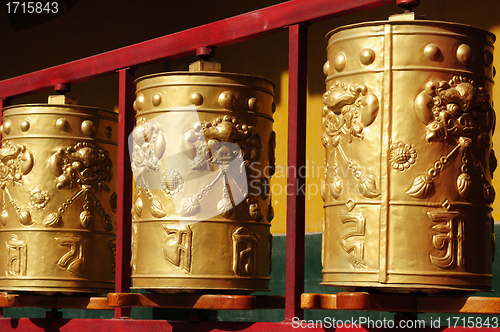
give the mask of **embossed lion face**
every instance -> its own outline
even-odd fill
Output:
[[[49,167],[54,175],[58,176],[58,180],[56,187],[60,189],[65,186],[71,188],[84,185],[97,190],[110,190],[105,183],[110,181],[112,177],[112,164],[108,152],[98,147],[97,143],[84,143],[78,143],[74,146],[62,147],[52,155],[49,161]]]
[[[84,147],[70,155],[69,159],[71,162],[72,173],[77,174],[80,181],[84,184],[91,184],[102,181],[108,177],[107,172],[109,171],[107,155],[101,153],[97,150],[90,147]]]

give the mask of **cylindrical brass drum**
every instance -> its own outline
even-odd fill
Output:
[[[0,151],[0,241],[3,245],[0,256],[0,265],[3,271],[0,276],[0,291],[29,291],[47,294],[62,293],[101,293],[114,291],[116,187],[117,114],[95,108],[64,104],[65,96],[50,96],[48,104],[35,104],[11,106],[3,109],[2,144]]]
[[[274,83],[258,77],[218,72],[216,63],[201,61],[191,65],[189,72],[174,72],[145,76],[137,80],[135,108],[137,121],[130,143],[135,185],[132,213],[133,219],[132,244],[132,279],[134,288],[174,293],[203,291],[246,292],[268,289],[271,266],[271,246],[270,223],[274,215],[270,194],[269,181],[274,171],[275,134],[272,130],[273,96]]]
[[[413,13],[393,16],[389,21],[357,24],[336,29],[327,34],[328,59],[324,67],[327,88],[322,115],[323,141],[326,151],[326,169],[323,190],[325,213],[323,236],[323,284],[343,287],[348,290],[373,287],[388,291],[433,293],[462,290],[470,292],[490,289],[494,248],[493,222],[491,205],[495,196],[491,181],[497,162],[493,151],[491,137],[496,122],[490,95],[493,84],[493,34],[477,28],[456,24],[413,19]]]

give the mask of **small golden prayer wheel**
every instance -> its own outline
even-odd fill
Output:
[[[271,244],[270,223],[274,215],[271,199],[269,181],[275,170],[275,136],[272,130],[273,97],[274,83],[262,78],[238,74],[220,73],[220,64],[201,60],[192,64],[189,72],[171,72],[142,77],[136,80],[137,88],[135,106],[137,123],[131,138],[131,155],[135,187],[132,212],[133,221],[132,242],[132,274],[133,288],[175,293],[204,291],[245,292],[268,289],[271,267]]]
[[[4,243],[0,257],[0,265],[4,271],[0,276],[0,291],[30,291],[44,294],[101,293],[114,291],[115,248],[116,178],[117,139],[117,114],[100,109],[67,104],[69,99],[62,95],[49,97],[49,104],[14,105],[3,109],[2,144],[0,151],[0,242]]]
[[[388,21],[363,23],[338,28],[327,34],[327,61],[324,66],[327,88],[322,115],[323,141],[326,150],[325,175],[322,190],[325,207],[323,238],[323,284],[342,287],[349,290],[371,287],[386,291],[435,293],[439,292],[488,290],[491,286],[494,245],[493,222],[491,205],[495,197],[491,181],[497,162],[493,151],[491,138],[495,124],[495,115],[490,97],[493,84],[493,51],[494,35],[478,28],[459,24],[421,20],[413,13],[392,16]]]

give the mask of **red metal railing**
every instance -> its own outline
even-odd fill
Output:
[[[148,64],[195,53],[197,49],[204,47],[220,47],[244,41],[288,28],[289,38],[288,166],[297,169],[305,165],[305,154],[307,58],[307,24],[349,13],[395,3],[395,0],[293,0],[283,3],[122,48],[9,79],[0,82],[0,108],[9,105],[11,98],[51,89],[64,90],[66,85],[82,82],[118,72],[119,76],[119,145],[118,176],[116,293],[129,292],[130,278],[130,249],[131,227],[131,174],[126,139],[133,127],[134,117],[132,106],[135,96],[133,68]],[[305,198],[299,189],[305,180],[292,173],[288,175],[288,187],[298,195],[289,195],[287,199],[287,233],[285,315],[283,323],[209,323],[195,328],[186,323],[171,323],[164,321],[138,321],[128,319],[124,322],[121,318],[130,318],[130,308],[115,308],[115,320],[74,319],[70,320],[36,320],[24,319],[0,323],[3,330],[14,330],[20,327],[27,330],[39,330],[55,328],[62,330],[93,330],[124,331],[151,328],[166,330],[205,330],[216,331],[231,324],[231,328],[243,331],[279,331],[292,328],[290,323],[294,317],[303,317],[303,311],[300,307],[300,296],[304,289],[304,266]]]

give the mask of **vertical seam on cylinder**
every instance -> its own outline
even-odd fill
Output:
[[[389,193],[389,187],[387,153],[390,141],[391,130],[390,121],[392,116],[391,112],[392,104],[392,74],[391,70],[392,62],[392,25],[386,24],[384,27],[384,70],[382,88],[382,105],[381,142],[380,164],[381,194],[381,205],[379,229],[379,282],[383,283],[387,283],[387,265],[388,247],[387,243],[388,235],[388,227],[389,207],[388,203]]]

